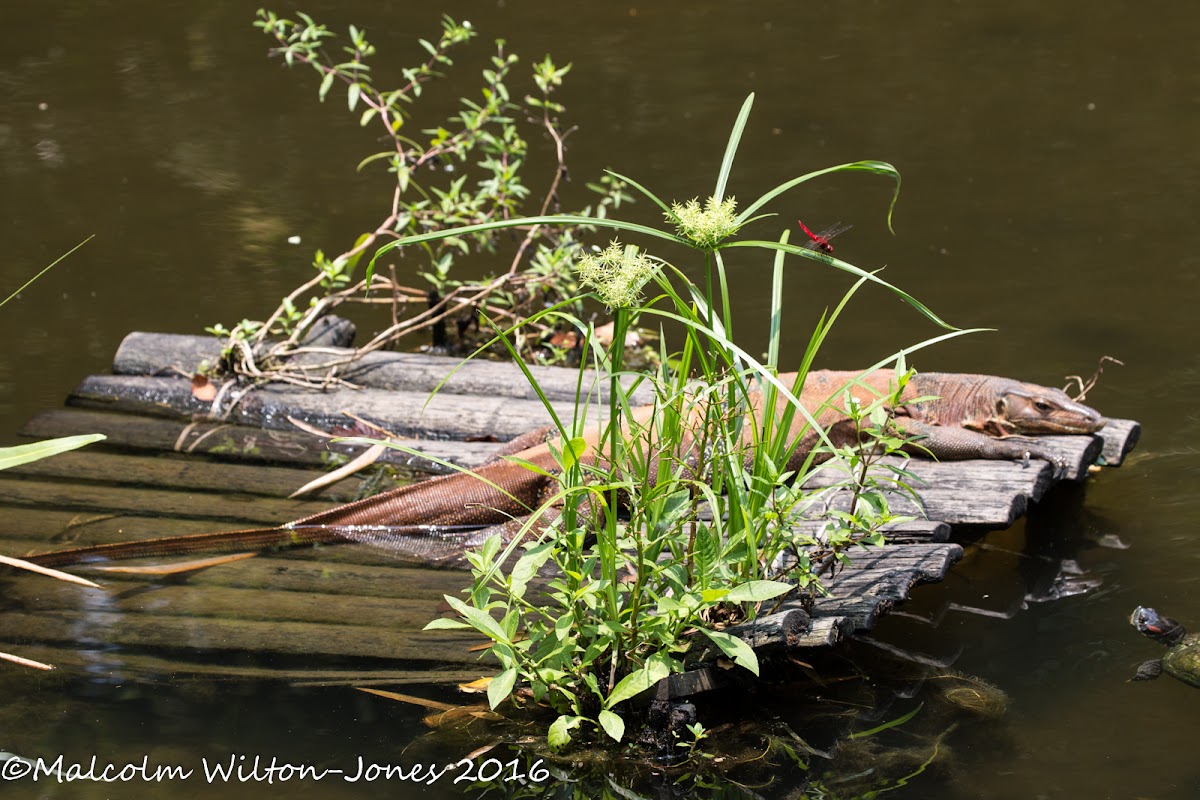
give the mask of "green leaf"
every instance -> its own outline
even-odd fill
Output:
[[[424,626],[423,630],[449,630],[470,629],[471,626],[458,620],[441,617],[432,620]]]
[[[625,726],[624,720],[616,714],[607,710],[600,710],[598,717],[598,721],[608,735],[614,740],[619,742],[623,737]]]
[[[352,83],[348,89],[348,107],[350,111],[354,111],[360,98],[361,90],[361,85],[358,83]]]
[[[323,103],[329,90],[332,86],[336,76],[335,72],[331,71],[326,73],[320,85],[319,92],[319,100]]]
[[[488,686],[487,693],[490,708],[494,710],[498,705],[510,695],[515,684],[518,673],[516,668],[507,668],[491,679]]]
[[[694,555],[696,560],[697,571],[703,576],[707,576],[714,566],[718,564],[720,556],[720,543],[717,538],[717,534],[710,525],[700,524],[696,530]]]
[[[466,605],[461,599],[444,594],[444,598],[450,606],[464,618],[471,626],[498,642],[508,642],[509,638],[502,629],[497,621],[484,611]]]
[[[516,456],[507,455],[502,458],[509,462],[520,466],[535,473],[548,477],[554,477],[552,473],[533,462]]]
[[[515,598],[523,598],[528,583],[553,553],[554,542],[545,542],[532,548],[517,561],[511,572],[510,595]]]
[[[730,135],[719,173],[714,195],[715,199],[719,201],[723,199],[729,176],[739,143],[749,115],[753,105],[755,94],[751,93],[744,102]]]
[[[733,602],[756,602],[768,600],[790,591],[793,587],[790,583],[765,580],[754,580],[739,585],[730,590],[726,599]]]
[[[629,177],[611,170],[606,169],[605,172],[609,175],[627,184],[638,191],[661,208],[665,212],[669,212],[671,209],[664,201],[641,184]]]
[[[757,210],[779,195],[795,186],[823,175],[843,171],[865,171],[892,177],[895,182],[895,187],[888,213],[888,223],[890,231],[892,212],[897,201],[900,185],[900,175],[893,166],[885,162],[869,160],[844,164],[815,171],[787,181],[768,191],[744,209],[738,216],[739,222],[747,220],[753,216]]]
[[[571,739],[569,731],[579,725],[583,718],[578,716],[562,715],[551,724],[548,732],[547,741],[552,750],[558,750],[569,743]]]
[[[757,656],[749,644],[741,639],[724,632],[714,631],[701,628],[702,632],[709,637],[720,650],[737,664],[747,669],[755,675],[759,675],[759,668]]]
[[[562,450],[563,469],[569,469],[575,465],[578,461],[588,450],[588,443],[585,437],[574,437],[567,442],[567,446]]]
[[[776,250],[823,262],[834,267],[866,279],[891,291],[929,320],[944,328],[957,331],[953,326],[943,321],[923,304],[904,291],[879,278],[873,273],[868,273],[853,265],[828,255],[794,245],[771,241],[749,240],[740,240],[724,244],[723,248],[745,247]],[[907,352],[912,352],[912,348],[906,348]]]
[[[648,689],[670,674],[670,667],[661,660],[648,660],[645,666],[628,675],[618,683],[604,703],[604,708],[610,708],[622,701],[633,697]]]
[[[93,443],[104,440],[105,436],[101,434],[86,434],[41,441],[29,444],[10,447],[0,448],[0,470],[18,466]]]

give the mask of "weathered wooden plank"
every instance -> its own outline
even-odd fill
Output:
[[[439,395],[431,400],[423,393],[376,389],[347,390],[320,392],[283,386],[273,386],[229,395],[214,415],[223,421],[278,430],[291,428],[290,417],[324,430],[354,424],[344,412],[349,411],[400,436],[465,439],[490,436],[504,441],[552,422],[541,402],[500,396]],[[212,405],[193,398],[190,381],[181,378],[132,376],[88,376],[67,399],[71,405],[155,416],[208,418],[215,413]],[[569,419],[574,413],[572,406],[560,403],[556,412]]]
[[[80,546],[212,532],[219,525],[211,519],[168,518],[153,516],[139,516],[135,512],[75,511],[49,508],[31,504],[27,506],[0,505],[0,536],[4,536],[4,544],[0,551],[10,554],[68,546]]]
[[[119,486],[139,485],[165,489],[227,492],[233,486],[242,493],[286,498],[294,491],[322,474],[318,471],[274,466],[219,463],[194,458],[130,455],[92,449],[85,451],[75,451],[10,469],[9,474],[65,479],[103,481]],[[336,484],[307,495],[306,499],[317,500],[331,504],[349,502],[363,482],[353,475]]]
[[[347,445],[318,438],[297,429],[267,430],[258,427],[209,422],[184,422],[157,417],[75,408],[65,408],[40,413],[27,422],[18,434],[32,438],[50,438],[85,433],[101,433],[107,436],[106,445],[133,449],[202,454],[243,461],[321,466],[328,452],[355,456],[365,448],[360,445]],[[492,442],[466,442],[414,438],[400,441],[406,446],[418,449],[436,458],[465,466],[475,466],[487,460],[499,445]],[[449,472],[447,468],[416,456],[389,450],[382,455],[381,461],[430,473]]]
[[[233,620],[152,614],[127,614],[92,608],[87,612],[85,625],[81,624],[80,615],[74,612],[27,612],[7,610],[4,617],[6,635],[13,640],[163,649],[239,652],[291,655],[366,657],[402,661],[473,664],[479,660],[479,654],[469,650],[480,638],[442,631],[416,632],[373,626],[353,626],[296,622]]]
[[[1104,429],[1098,434],[1104,441],[1102,455],[1105,463],[1110,466],[1119,466],[1123,461],[1125,457],[1136,445],[1140,439],[1141,431],[1141,426],[1137,421],[1120,419],[1110,419]]]
[[[952,527],[944,521],[921,519],[915,519],[905,522],[890,523],[882,528],[889,542],[898,543],[943,542],[948,540]],[[823,520],[808,520],[793,524],[793,531],[810,536],[819,541],[823,541],[822,530],[828,523]]]
[[[142,513],[158,515],[247,521],[266,526],[280,524],[330,508],[328,502],[256,498],[248,495],[180,492],[158,489],[140,489],[135,492],[124,488],[70,481],[49,481],[0,475],[0,502],[13,505],[46,506],[80,511]]]
[[[33,613],[86,611],[99,605],[106,610],[128,614],[155,614],[231,620],[292,621],[419,631],[439,614],[440,598],[410,598],[398,603],[394,598],[364,597],[340,592],[335,579],[321,585],[325,591],[282,591],[276,588],[246,588],[210,585],[201,590],[193,586],[177,582],[156,583],[134,575],[102,572],[97,579],[103,582],[104,589],[92,589],[31,575],[8,581],[5,588],[6,601],[20,603],[22,610]],[[240,561],[213,569],[236,571]],[[465,582],[467,577],[461,574],[458,581]]]
[[[101,568],[109,564],[81,565],[70,568],[104,585],[113,582],[139,582],[145,584],[181,581],[192,587],[226,587],[276,590],[282,592],[305,592],[352,597],[372,597],[393,598],[398,601],[423,600],[441,601],[445,594],[458,594],[468,581],[468,575],[461,570],[435,569],[407,564],[396,558],[375,555],[372,563],[371,555],[361,544],[284,551],[192,573],[183,577],[163,578],[106,572]],[[49,549],[20,538],[0,538],[0,552],[17,555]],[[170,563],[179,559],[145,559],[124,561],[121,565],[136,565],[146,563]]]
[[[363,387],[416,393],[427,396],[445,380],[441,391],[449,394],[500,397],[538,401],[538,396],[519,369],[511,363],[474,359],[464,363],[461,359],[406,352],[371,352],[336,370],[337,377]],[[121,343],[113,362],[113,374],[139,376],[164,374],[173,368],[191,373],[203,361],[213,362],[219,357],[222,341],[213,337],[133,332]],[[569,404],[574,402],[578,389],[585,398],[590,392],[604,397],[606,386],[593,386],[595,373],[587,372],[580,387],[578,370],[530,365],[531,372],[549,399]],[[303,357],[297,362],[311,367],[352,357],[355,351],[342,348],[328,348],[326,352]],[[319,380],[330,373],[329,369],[312,369],[311,376]],[[640,402],[649,402],[649,395],[645,394]],[[459,370],[446,380],[457,366]]]
[[[832,596],[820,598],[813,610],[814,616],[831,615],[849,617],[856,629],[872,628],[877,617],[886,612],[896,603],[907,598],[912,587],[919,583],[942,580],[950,567],[962,557],[962,546],[953,543],[932,545],[899,545],[855,551],[852,560],[852,566],[825,583]]]
[[[67,671],[85,673],[93,679],[110,678],[125,681],[135,678],[176,681],[210,678],[233,678],[267,680],[285,680],[303,686],[348,685],[357,686],[387,683],[394,685],[450,685],[467,682],[493,674],[494,670],[486,663],[465,667],[450,667],[428,664],[416,669],[347,668],[344,657],[334,657],[335,666],[321,667],[312,656],[303,658],[304,664],[286,664],[275,658],[269,665],[260,666],[246,663],[246,653],[234,653],[226,660],[221,660],[223,654],[210,652],[204,660],[192,661],[184,652],[171,657],[87,646],[33,644],[0,637],[0,650],[17,653]]]
[[[756,650],[795,649],[833,644],[853,631],[872,628],[877,618],[907,598],[915,585],[942,580],[952,565],[962,557],[962,547],[956,544],[897,544],[854,551],[850,566],[823,582],[830,596],[819,597],[813,602],[811,615],[803,610],[799,599],[788,600],[781,609],[751,622],[729,627],[725,631],[748,642]],[[705,661],[716,657],[715,648],[707,647],[698,656],[698,660]]]
[[[955,486],[940,485],[922,488],[918,494],[919,502],[915,502],[908,494],[888,493],[889,505],[894,513],[922,517],[942,521],[954,526],[971,526],[1001,528],[1011,526],[1028,509],[1028,498],[1019,492],[1005,491],[1001,488],[974,495],[965,495]],[[815,497],[805,516],[816,518],[824,516],[831,509],[847,511],[852,500],[849,492],[840,491]]]

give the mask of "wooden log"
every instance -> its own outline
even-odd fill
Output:
[[[356,626],[295,622],[270,622],[146,614],[130,615],[98,609],[88,610],[85,625],[81,626],[79,614],[72,612],[54,612],[28,613],[11,610],[5,612],[5,634],[13,640],[175,650],[257,653],[299,656],[344,656],[404,661],[473,664],[479,660],[479,654],[468,649],[480,639],[442,631],[416,632],[369,626]]]
[[[41,506],[95,512],[148,513],[165,516],[176,516],[246,522],[261,526],[279,525],[330,508],[327,502],[257,498],[245,495],[208,493],[190,493],[156,489],[141,489],[135,492],[119,487],[73,482],[59,482],[17,478],[0,475],[0,496],[6,504]]]
[[[769,652],[776,649],[790,650],[831,645],[855,630],[872,628],[877,618],[907,598],[915,584],[942,581],[952,565],[962,557],[963,550],[958,544],[914,544],[910,545],[889,545],[854,551],[849,567],[823,582],[830,595],[815,599],[811,613],[805,612],[799,599],[788,600],[780,610],[763,616],[751,622],[729,627],[725,631],[746,641],[757,651]],[[702,662],[718,657],[715,648],[708,647],[697,653],[697,660]]]
[[[272,587],[250,588],[210,585],[202,589],[180,582],[155,583],[133,574],[101,573],[95,577],[104,582],[104,589],[91,589],[32,575],[8,581],[5,588],[6,599],[19,604],[23,611],[34,613],[51,612],[87,612],[99,605],[110,611],[131,614],[167,614],[192,618],[213,618],[229,620],[291,621],[418,631],[438,615],[441,598],[406,598],[400,603],[395,598],[365,597],[344,593],[335,579],[325,581],[322,591],[282,591]],[[219,567],[232,573],[244,561]],[[460,584],[467,576],[459,576]]]
[[[1003,528],[1012,525],[1028,509],[1028,497],[1018,492],[1006,491],[1000,487],[975,496],[964,495],[959,487],[940,485],[919,489],[917,502],[906,493],[888,493],[889,506],[894,513],[927,518],[942,521],[954,526]],[[822,518],[832,509],[847,511],[852,499],[849,492],[839,491],[814,497],[811,505],[804,513],[807,518]]]
[[[393,556],[384,556],[359,544],[284,551],[172,578],[109,572],[102,569],[113,564],[101,563],[70,568],[104,585],[125,582],[148,584],[176,581],[195,587],[226,587],[344,595],[350,597],[383,597],[406,602],[412,600],[441,602],[445,594],[457,595],[470,578],[463,570],[430,568],[406,563]],[[188,521],[171,521],[172,528],[154,528],[155,519],[105,518],[87,527],[77,544],[103,543],[96,540],[147,538],[182,525]],[[0,552],[18,555],[52,549],[34,538],[7,537],[0,539]],[[121,567],[149,563],[171,563],[180,559],[142,559],[121,562]],[[131,530],[131,523],[142,522],[144,527]]]
[[[1138,422],[1132,420],[1116,419],[1111,419],[1099,435],[1104,441],[1102,454],[1105,464],[1112,466],[1119,466],[1140,440],[1141,426]]]
[[[10,469],[9,474],[75,480],[104,481],[118,486],[139,485],[178,490],[227,492],[232,486],[242,493],[282,498],[324,473],[317,471],[273,466],[218,463],[193,458],[129,455],[94,450],[70,452]],[[305,497],[330,504],[349,502],[363,482],[352,476]]]
[[[463,439],[483,437],[506,440],[551,423],[551,419],[541,402],[500,396],[439,395],[431,401],[424,393],[371,389],[319,392],[288,387],[269,387],[226,396],[227,402],[217,409],[192,397],[191,382],[180,378],[132,376],[92,376],[85,378],[68,399],[69,405],[153,416],[217,418],[224,421],[276,430],[292,428],[289,416],[322,430],[354,424],[347,410],[400,436]],[[556,410],[563,418],[572,418],[574,408],[562,403]]]
[[[364,446],[338,443],[315,437],[296,428],[270,431],[257,427],[211,422],[187,422],[122,413],[68,408],[40,413],[27,422],[19,432],[22,437],[49,438],[94,432],[107,435],[106,445],[134,449],[194,453],[244,461],[301,465],[324,465],[327,453],[338,453],[352,457],[362,452]],[[416,438],[402,441],[405,446],[418,449],[436,458],[464,466],[475,466],[487,460],[499,445],[492,442],[465,442]],[[429,460],[390,449],[379,459],[384,462],[427,473],[440,474],[451,470]]]
[[[948,540],[952,527],[944,521],[921,519],[915,519],[905,522],[890,523],[881,528],[890,543],[900,543],[943,542]],[[821,533],[827,522],[823,520],[807,520],[793,524],[793,531],[799,534],[809,536],[819,541],[823,541]]]
[[[308,656],[299,664],[289,664],[277,660],[269,666],[246,665],[243,653],[224,654],[211,651],[204,660],[192,660],[189,654],[179,653],[152,655],[119,650],[114,648],[99,650],[92,646],[80,648],[67,644],[59,645],[31,644],[0,637],[0,650],[14,652],[77,674],[85,674],[94,679],[107,678],[127,682],[133,679],[178,681],[202,678],[230,678],[254,680],[284,680],[302,686],[367,685],[383,683],[421,685],[449,685],[465,683],[494,673],[488,664],[448,667],[430,664],[418,669],[348,668],[343,657],[335,657],[331,666],[321,666],[317,658]]]
[[[539,396],[518,368],[511,363],[474,359],[465,363],[462,359],[414,353],[376,351],[360,356],[351,363],[336,369],[336,376],[359,386],[390,391],[404,391],[427,396],[458,368],[440,390],[449,394],[499,397],[537,401]],[[222,341],[213,337],[132,332],[121,344],[114,358],[113,374],[134,376],[160,375],[176,369],[191,373],[203,361],[214,362],[219,357]],[[578,370],[555,367],[530,366],[530,370],[548,398],[566,404],[573,404],[579,390],[585,399],[590,392],[604,398],[607,389],[606,385],[593,386],[595,373],[587,372],[580,387]],[[326,352],[306,356],[297,362],[310,366],[353,358],[354,350],[328,347]],[[331,374],[331,369],[312,369],[312,377],[318,381]],[[650,402],[650,393],[642,391],[638,402]]]

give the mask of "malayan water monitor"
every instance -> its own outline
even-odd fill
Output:
[[[514,519],[528,514],[558,487],[555,479],[498,456],[468,473],[455,473],[409,485],[272,528],[226,532],[92,546],[30,556],[27,560],[49,567],[94,561],[213,552],[235,552],[312,544],[389,538],[401,541],[397,551],[432,564],[459,561],[464,550],[481,543],[496,525],[515,531]],[[941,459],[1055,459],[1034,441],[1009,437],[1043,434],[1092,434],[1107,422],[1095,410],[1071,399],[1063,391],[999,377],[967,374],[929,373],[914,375],[901,396],[903,403],[892,411],[897,426],[904,434],[921,437],[911,452]],[[838,447],[848,443],[856,434],[841,406],[847,389],[860,403],[869,404],[894,387],[895,375],[890,369],[867,373],[822,371],[809,373],[799,398]],[[551,473],[559,469],[549,444],[557,442],[550,428],[524,434],[500,450]],[[820,441],[818,436],[797,413],[792,429],[798,441],[787,468],[795,469]],[[601,429],[593,427],[584,432],[589,448],[581,460],[594,463]],[[645,406],[633,412],[636,423],[645,424],[655,411]],[[762,395],[751,396],[756,418],[761,416]],[[779,375],[785,386],[793,383],[795,374]],[[745,438],[752,435],[749,425],[743,427]]]

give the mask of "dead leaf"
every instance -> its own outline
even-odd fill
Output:
[[[289,499],[298,497],[315,491],[326,486],[337,482],[368,466],[374,464],[387,450],[386,445],[379,443],[373,445],[346,464],[309,482],[289,495]]]
[[[194,398],[201,402],[211,403],[216,398],[218,391],[216,386],[210,381],[208,377],[199,373],[192,375],[191,382],[192,384],[191,391]]]
[[[20,559],[0,555],[0,563],[55,578],[60,580],[94,588],[103,588],[98,584],[71,574],[42,566]]]
[[[464,756],[463,759],[470,761],[474,761],[481,756],[489,752],[502,743],[501,741],[496,741],[482,746]]]
[[[364,687],[355,687],[358,691],[383,697],[389,699],[447,712],[458,710],[465,707],[400,693]]]
[[[94,568],[101,571],[116,573],[154,575],[170,575],[199,570],[256,557],[258,552],[250,552],[219,556],[204,559],[160,565],[134,566],[99,566]]]
[[[485,693],[492,680],[492,677],[485,677],[463,684],[459,684],[457,688],[462,692],[467,693]]]
[[[23,666],[47,671],[56,669],[53,665],[47,664],[29,659],[6,653],[0,651],[0,659],[6,660],[17,664]]]
[[[453,723],[471,719],[477,719],[489,721],[503,720],[504,716],[491,710],[484,704],[460,707],[427,716],[421,721],[429,727],[434,728]]]

